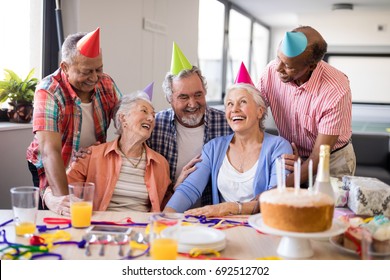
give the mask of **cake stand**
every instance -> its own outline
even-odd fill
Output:
[[[335,219],[333,221],[332,226],[329,230],[321,232],[309,233],[290,232],[276,229],[267,226],[263,222],[261,214],[257,214],[249,217],[248,222],[252,227],[264,233],[274,235],[281,236],[281,240],[278,246],[277,253],[281,256],[288,258],[292,258],[297,259],[307,258],[312,257],[314,253],[309,239],[320,239],[329,238],[336,235],[343,233],[347,230],[348,227],[349,226]]]

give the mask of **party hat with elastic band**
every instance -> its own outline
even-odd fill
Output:
[[[149,100],[151,101],[153,96],[153,90],[154,82],[151,83],[145,87],[146,88],[142,91],[144,92],[149,96]]]
[[[192,65],[191,64],[184,55],[178,46],[174,41],[173,43],[173,47],[172,56],[170,73],[174,75],[180,74],[179,73],[183,70],[188,70],[192,69]]]
[[[286,32],[280,48],[283,54],[289,57],[295,57],[299,55],[304,52],[306,48],[308,43],[307,38],[304,33],[300,32]]]
[[[243,62],[241,62],[240,68],[237,75],[234,83],[236,84],[240,83],[244,83],[249,84],[253,86],[255,86],[254,85],[248,72]]]
[[[97,28],[96,30],[87,34],[83,37],[77,42],[77,48],[80,52],[83,55],[90,58],[94,58],[98,56],[100,53],[100,28]]]

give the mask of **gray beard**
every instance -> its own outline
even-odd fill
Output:
[[[203,119],[203,115],[196,114],[198,115],[192,115],[189,117],[183,117],[181,120],[183,123],[189,126],[196,126],[201,123],[202,119]]]

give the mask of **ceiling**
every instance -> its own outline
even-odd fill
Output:
[[[298,15],[311,14],[327,12],[332,12],[332,4],[337,3],[350,3],[354,5],[354,10],[380,11],[387,10],[390,12],[390,0],[350,0],[352,1],[336,0],[230,0],[230,1],[256,17],[264,23],[270,26],[284,26],[297,24]]]

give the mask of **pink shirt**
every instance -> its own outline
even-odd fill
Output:
[[[267,67],[257,86],[266,102],[267,106],[270,106],[275,122],[281,136],[297,145],[300,156],[308,157],[313,149],[318,134],[333,135],[338,135],[339,137],[333,149],[334,150],[344,146],[349,142],[352,133],[351,124],[351,113],[352,107],[351,92],[348,78],[341,72],[323,61],[319,62],[308,81],[301,86],[297,86],[294,82],[284,83],[280,80],[278,73],[276,70],[277,64],[273,60]]]
[[[122,163],[121,157],[118,151],[118,139],[101,145],[91,147],[91,154],[85,158],[79,158],[77,162],[73,162],[67,173],[69,183],[77,181],[87,181],[95,183],[95,195],[93,205],[94,211],[106,211],[114,191],[119,175]],[[171,182],[169,174],[169,166],[167,161],[163,156],[151,149],[146,145],[144,145],[146,152],[145,182],[151,204],[151,212],[161,212],[165,202],[164,198],[168,187]]]

